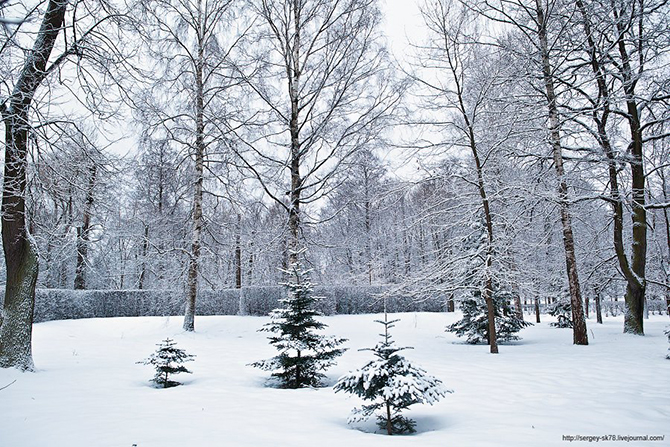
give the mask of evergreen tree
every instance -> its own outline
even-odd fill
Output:
[[[471,297],[461,301],[460,308],[463,314],[463,318],[447,327],[446,331],[455,333],[460,337],[467,337],[467,343],[474,344],[489,343],[487,305],[481,297],[481,291],[474,291]],[[533,325],[519,317],[509,303],[510,294],[504,291],[496,290],[493,295],[497,341],[502,342],[520,339],[516,334],[524,327]]]
[[[553,316],[557,317],[557,321],[550,323],[550,326],[561,328],[573,328],[573,322],[571,318],[572,314],[570,302],[568,299],[560,299],[549,306],[548,313]]]
[[[157,345],[159,347],[156,352],[151,354],[149,358],[138,363],[155,366],[156,372],[155,376],[151,381],[155,383],[157,387],[162,388],[176,387],[182,383],[176,381],[170,380],[170,376],[179,373],[192,373],[181,364],[185,362],[193,361],[194,355],[187,354],[183,349],[176,348],[176,342],[169,338],[167,338]]]
[[[412,364],[397,352],[411,347],[397,347],[388,332],[398,320],[388,321],[386,312],[383,320],[374,320],[384,326],[384,333],[379,335],[383,338],[374,348],[361,349],[372,351],[377,358],[369,362],[362,368],[340,377],[334,388],[335,392],[343,391],[354,394],[371,403],[354,409],[348,423],[366,420],[378,410],[382,410],[377,416],[377,425],[390,435],[415,432],[415,421],[405,417],[400,413],[410,406],[419,403],[427,403],[431,405],[452,391],[446,389],[440,380],[427,374],[425,370]]]
[[[279,380],[280,386],[284,388],[297,388],[320,385],[325,375],[321,372],[335,364],[335,358],[341,355],[347,348],[338,348],[347,339],[321,335],[314,332],[328,326],[324,323],[317,321],[316,317],[322,315],[313,307],[320,298],[312,295],[313,287],[310,281],[309,272],[299,262],[291,264],[284,273],[290,276],[290,281],[284,284],[288,290],[287,297],[279,301],[286,307],[273,310],[270,314],[272,321],[259,330],[277,334],[267,338],[280,354],[272,358],[252,363],[251,365],[267,371],[273,371],[272,376]]]

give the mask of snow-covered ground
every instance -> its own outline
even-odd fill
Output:
[[[664,441],[604,441],[608,445],[670,446],[670,360],[664,359],[669,345],[662,331],[670,322],[667,316],[653,316],[646,322],[646,337],[622,335],[622,318],[608,318],[602,326],[589,319],[590,347],[573,346],[571,330],[551,328],[547,322],[522,330],[522,341],[500,346],[500,355],[488,355],[488,347],[467,345],[442,329],[457,318],[457,314],[404,313],[393,334],[398,344],[416,347],[403,353],[455,391],[433,407],[419,405],[406,413],[418,422],[416,435],[391,437],[374,432],[374,420],[354,427],[345,423],[351,408],[360,403],[356,398],[333,392],[332,388],[289,390],[267,388],[265,372],[246,366],[249,362],[273,356],[275,352],[258,329],[268,318],[227,316],[196,318],[197,333],[183,333],[180,318],[152,317],[55,321],[35,325],[34,344],[35,374],[0,369],[0,388],[16,380],[0,393],[0,447],[202,447],[207,446],[248,447],[408,446],[435,447],[584,445],[589,441],[569,441],[564,436],[618,436],[665,435]],[[375,345],[381,326],[373,323],[374,315],[324,317],[329,333],[349,338],[348,350],[328,373],[332,385],[339,375],[362,366],[372,354],[356,349]],[[152,368],[134,363],[147,357],[166,335],[176,340],[179,346],[198,357],[187,365],[195,374],[174,376],[186,385],[169,389],[151,388]]]

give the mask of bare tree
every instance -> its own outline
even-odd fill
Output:
[[[557,0],[485,0],[471,6],[475,11],[493,21],[518,31],[531,51],[529,61],[533,64],[535,72],[539,74],[543,85],[542,93],[546,102],[548,127],[548,140],[551,150],[557,181],[558,202],[562,226],[563,242],[573,321],[573,343],[583,345],[588,344],[588,337],[583,310],[582,295],[579,281],[568,184],[566,178],[561,131],[562,121],[559,112],[559,93],[557,89],[555,58],[562,49],[555,44],[563,30],[564,22],[560,14],[562,3]]]
[[[480,47],[471,44],[479,39],[472,26],[472,20],[467,9],[458,10],[449,0],[430,1],[422,7],[421,11],[430,35],[428,44],[420,48],[422,54],[417,68],[425,73],[417,74],[417,79],[420,85],[428,89],[427,101],[432,109],[436,109],[439,104],[445,104],[437,123],[451,122],[451,129],[456,131],[455,141],[464,141],[474,163],[476,179],[474,183],[478,191],[487,239],[485,255],[482,296],[487,306],[490,353],[498,353],[495,318],[493,275],[492,269],[494,261],[494,225],[488,190],[485,178],[484,167],[491,154],[481,153],[484,140],[481,121],[486,110],[486,101],[490,100],[489,93],[495,86],[497,75],[484,61],[492,59],[490,54],[485,54]],[[488,142],[490,147],[496,148],[499,144]],[[476,34],[468,36],[468,31]]]
[[[188,254],[187,293],[183,328],[189,332],[195,329],[196,302],[205,222],[203,211],[206,172],[216,150],[226,146],[224,141],[227,115],[232,107],[232,101],[228,101],[230,89],[234,85],[228,72],[231,65],[231,53],[244,34],[230,34],[228,25],[232,24],[236,3],[231,0],[203,1],[172,0],[154,0],[137,4],[142,12],[140,28],[146,41],[146,47],[155,61],[154,69],[157,74],[149,91],[145,92],[140,110],[150,134],[174,142],[185,151],[192,164],[191,239]]]
[[[0,329],[0,367],[17,367],[24,370],[33,370],[31,343],[35,287],[38,271],[38,262],[35,248],[26,226],[25,206],[26,168],[28,148],[29,114],[32,98],[49,71],[48,62],[64,21],[67,1],[48,1],[38,36],[34,43],[33,50],[29,53],[11,96],[2,102],[2,114],[5,127],[5,165],[2,210],[2,230],[7,276],[3,314]]]
[[[15,57],[21,57],[22,62],[15,78],[5,80],[9,83],[13,80],[13,86],[7,97],[1,98],[0,107],[5,128],[5,165],[2,210],[2,231],[7,273],[3,317],[0,328],[0,367],[15,367],[25,370],[33,369],[31,344],[34,292],[38,271],[38,263],[36,250],[26,223],[26,172],[33,117],[44,103],[40,101],[34,101],[36,93],[49,74],[60,69],[69,56],[94,57],[100,48],[94,42],[104,42],[103,46],[109,42],[99,31],[116,13],[101,3],[101,16],[94,15],[88,7],[78,15],[69,8],[71,2],[63,0],[49,0],[38,5],[29,13],[42,15],[38,29],[25,33],[32,38],[32,48],[24,53],[14,52]],[[72,17],[71,23],[66,24],[66,16],[70,10]],[[58,43],[60,35],[64,37],[62,43]],[[52,54],[57,46],[57,56]]]
[[[659,59],[664,52],[665,15],[662,11],[667,2],[615,1],[603,3],[580,0],[575,3],[575,22],[581,33],[575,42],[583,55],[581,59],[575,59],[573,75],[578,75],[578,83],[566,78],[566,83],[584,99],[584,105],[571,107],[579,113],[577,117],[586,116],[593,124],[575,119],[597,142],[605,158],[609,188],[609,200],[613,209],[613,243],[620,271],[626,282],[626,312],[623,332],[642,335],[647,280],[646,276],[648,219],[647,212],[647,174],[645,170],[644,144],[667,138],[659,126],[668,118],[654,111],[656,102],[663,109],[668,109],[662,98],[668,94],[657,89],[654,71],[659,69]],[[630,166],[630,214],[633,229],[629,256],[626,252],[624,234],[625,184],[620,179],[622,162]],[[629,133],[628,141],[621,137],[621,117],[628,125]],[[619,142],[628,147],[624,155],[618,148]],[[587,67],[591,73],[585,73],[579,69]]]
[[[244,166],[259,180],[265,191],[288,215],[288,253],[296,253],[300,247],[305,217],[303,206],[318,200],[330,191],[334,174],[340,164],[358,150],[368,145],[378,136],[399,96],[393,84],[378,28],[381,19],[376,0],[341,0],[330,2],[315,0],[253,0],[251,5],[258,22],[259,53],[252,56],[262,64],[255,76],[242,69],[240,74],[255,97],[252,108],[258,107],[255,125],[246,133],[238,132],[240,143],[238,151]]]
[[[89,256],[90,251],[102,229],[100,212],[104,210],[104,201],[114,169],[113,164],[118,161],[104,153],[97,145],[95,135],[96,129],[91,126],[81,126],[73,123],[59,123],[57,128],[50,128],[39,136],[34,132],[32,142],[35,149],[28,166],[27,215],[30,230],[39,249],[41,275],[37,283],[53,287],[68,288],[83,289],[88,287],[87,278],[91,266]],[[38,125],[36,130],[47,129]]]

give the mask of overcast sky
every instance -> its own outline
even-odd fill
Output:
[[[394,55],[401,61],[408,48],[408,38],[417,43],[421,40],[422,32],[421,19],[418,5],[425,0],[381,0],[381,6],[383,9],[385,17],[384,26],[384,31],[389,40],[389,45]]]

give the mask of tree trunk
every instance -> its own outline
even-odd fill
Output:
[[[140,274],[138,280],[138,289],[141,290],[144,288],[144,283],[146,275],[147,265],[147,260],[149,240],[149,227],[146,223],[144,226],[144,235],[142,243],[142,258],[141,269]]]
[[[409,247],[409,239],[407,221],[407,217],[405,199],[402,194],[400,197],[400,206],[402,225],[402,253],[403,273],[406,277],[410,274],[411,268],[411,251]]]
[[[34,368],[32,357],[32,327],[35,297],[35,288],[38,272],[38,262],[36,251],[26,226],[25,203],[27,154],[28,148],[29,112],[34,94],[48,73],[47,64],[59,33],[62,28],[68,1],[50,0],[31,52],[27,53],[25,64],[18,76],[12,95],[0,106],[5,127],[5,162],[2,204],[2,235],[6,269],[6,279],[4,303],[0,325],[0,367],[16,367],[23,370],[30,370]]]
[[[601,303],[601,299],[600,292],[597,292],[595,296],[596,316],[598,325],[599,324],[603,324],[602,315]]]
[[[483,169],[479,156],[477,148],[473,129],[465,112],[463,116],[469,129],[469,136],[471,151],[474,159],[477,172],[478,188],[484,212],[485,222],[487,233],[487,240],[485,269],[485,286],[483,295],[487,306],[488,330],[489,337],[490,353],[498,353],[497,336],[495,318],[495,305],[493,297],[494,293],[492,275],[494,234],[493,231],[493,221],[489,201],[484,184]],[[463,111],[465,111],[461,97],[460,88],[459,91],[459,99]]]
[[[646,285],[645,275],[647,240],[647,228],[645,202],[645,183],[644,162],[642,128],[638,108],[635,89],[638,77],[638,73],[633,73],[627,48],[625,38],[627,31],[612,1],[614,17],[618,33],[616,42],[621,60],[619,71],[622,79],[626,101],[631,141],[629,145],[632,189],[632,232],[631,263],[630,267],[632,275],[628,278],[625,298],[626,308],[624,323],[624,332],[633,334],[644,335],[643,324],[643,312],[645,299]],[[644,16],[640,14],[639,30],[642,34],[642,21]]]
[[[390,403],[386,400],[386,409],[387,419],[386,428],[388,436],[393,434],[392,430],[391,409]]]
[[[643,316],[645,305],[645,295],[646,233],[647,229],[645,203],[645,180],[642,149],[642,134],[638,109],[635,97],[635,83],[624,38],[626,31],[619,19],[615,4],[612,5],[618,33],[616,42],[622,62],[619,68],[624,87],[631,138],[630,152],[632,159],[631,163],[633,239],[631,249],[631,263],[623,246],[623,205],[618,184],[617,161],[607,131],[607,122],[610,112],[610,94],[605,77],[606,72],[597,55],[596,45],[592,35],[591,25],[588,12],[582,0],[578,0],[576,4],[580,11],[590,58],[590,64],[596,79],[600,104],[602,110],[599,117],[594,113],[594,119],[598,127],[597,139],[607,158],[610,188],[614,214],[614,224],[613,235],[615,251],[619,265],[627,284],[625,299],[627,309],[624,322],[624,332],[643,335]]]
[[[255,230],[252,230],[249,248],[249,255],[247,267],[248,269],[248,275],[247,284],[252,285],[254,265],[254,246]]]
[[[483,297],[487,306],[488,334],[490,353],[498,353],[495,313],[494,292],[492,275],[492,271],[494,251],[494,236],[493,217],[490,208],[490,203],[485,185],[483,167],[480,158],[474,129],[474,125],[466,108],[463,98],[463,88],[461,80],[463,73],[459,73],[457,66],[452,61],[451,55],[448,45],[445,48],[450,65],[453,80],[455,84],[458,101],[458,108],[463,119],[466,125],[468,142],[475,165],[476,169],[478,192],[481,200],[484,216],[487,238]]]
[[[300,123],[299,119],[300,105],[301,77],[302,73],[300,51],[301,30],[302,26],[300,14],[300,2],[293,2],[293,22],[295,31],[291,41],[293,46],[289,61],[287,61],[288,87],[291,110],[290,120],[289,124],[291,157],[290,164],[290,172],[291,182],[289,211],[289,228],[288,257],[289,265],[296,263],[298,259],[298,253],[300,249],[300,217],[302,180],[300,170],[302,156],[300,136]]]
[[[94,189],[96,181],[97,169],[97,165],[91,164],[90,168],[82,219],[82,225],[77,228],[77,256],[75,272],[74,285],[74,290],[81,290],[86,289],[86,274],[88,247],[90,236],[90,226],[94,202]]]
[[[491,354],[498,354],[497,336],[495,324],[495,308],[493,299],[491,295],[492,291],[492,282],[489,276],[486,282],[485,290],[484,291],[485,297],[485,301],[487,306],[488,320],[488,338],[490,349]]]
[[[368,285],[372,285],[373,271],[371,241],[371,204],[369,186],[369,177],[366,166],[364,166],[364,216],[365,238],[365,253],[367,268]]]
[[[524,319],[524,315],[523,306],[519,295],[518,292],[515,296],[514,300],[517,317],[522,320]]]
[[[195,174],[192,219],[193,224],[191,250],[189,259],[187,283],[188,293],[183,327],[185,331],[191,332],[195,330],[194,321],[195,317],[198,282],[199,264],[203,219],[202,205],[203,199],[204,167],[205,144],[204,139],[204,92],[203,77],[204,51],[202,39],[199,37],[197,61],[195,69],[196,97],[195,110],[196,114],[195,145]],[[198,15],[202,14],[200,1],[198,3]],[[198,17],[200,24],[203,17]]]
[[[295,387],[293,388],[300,388],[301,382],[302,380],[300,368],[301,355],[301,351],[299,349],[297,352],[296,366],[295,373]]]
[[[667,256],[670,261],[670,219],[667,208],[663,208],[663,212],[665,227],[665,233],[667,248]],[[669,202],[668,193],[668,188],[666,182],[665,176],[662,169],[659,173],[662,182],[662,186],[664,198],[664,200],[667,204]],[[666,286],[665,290],[666,306],[666,314],[670,317],[670,288]],[[666,283],[670,283],[670,266],[666,266]]]
[[[589,318],[589,296],[587,295],[584,300],[585,304],[585,315],[588,320]]]
[[[447,312],[451,312],[450,313],[455,311],[455,304],[453,294],[449,294],[449,295],[447,299]]]
[[[534,300],[534,307],[535,311],[536,321],[537,324],[541,323],[540,314],[540,309],[539,300],[540,299],[536,298]]]
[[[564,172],[560,131],[560,124],[553,76],[550,61],[549,46],[547,37],[545,13],[540,0],[536,0],[537,30],[539,41],[544,82],[549,114],[550,138],[555,168],[558,180],[558,195],[563,234],[563,238],[566,261],[566,267],[570,292],[573,323],[573,344],[588,345],[588,337],[582,304],[582,300],[578,274],[570,212],[569,207],[568,188]]]
[[[241,242],[241,216],[239,213],[237,216],[237,222],[235,238],[235,288],[242,288],[242,265]]]

